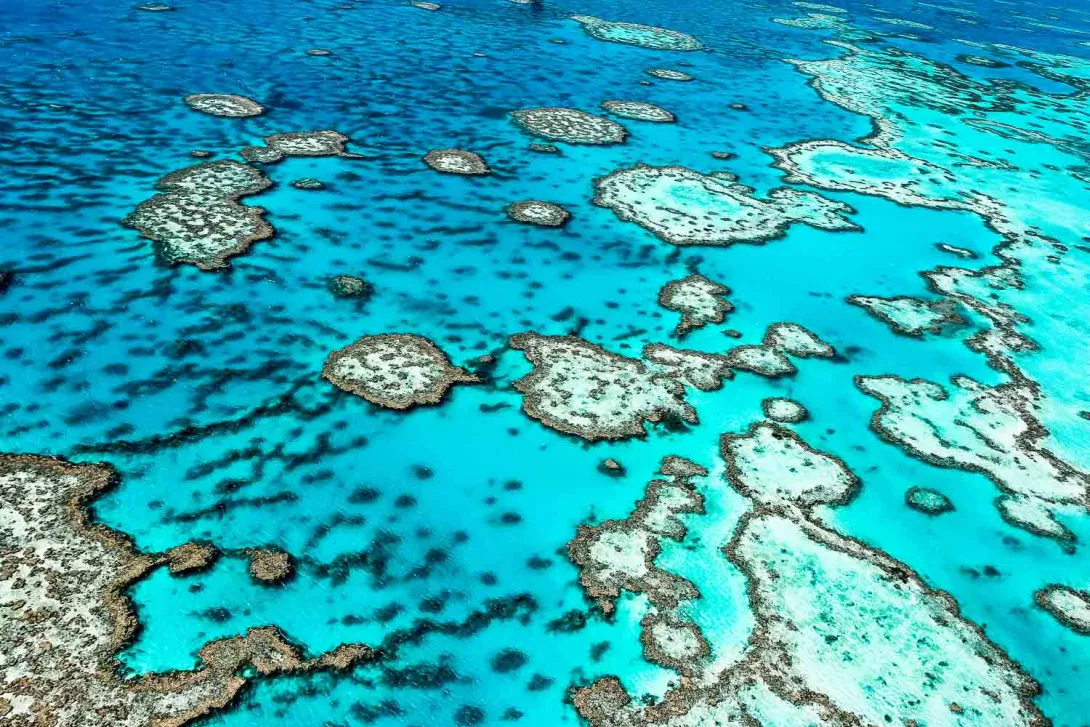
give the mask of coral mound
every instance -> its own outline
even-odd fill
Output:
[[[700,50],[704,47],[702,43],[691,35],[664,28],[633,23],[608,21],[591,16],[576,15],[571,18],[581,24],[587,33],[598,40],[634,45],[651,50],[690,51]]]
[[[622,143],[627,135],[625,128],[616,122],[606,118],[594,115],[575,109],[551,107],[515,110],[510,114],[517,124],[530,133],[551,140],[575,144],[604,145]]]
[[[187,106],[194,110],[216,116],[232,118],[243,118],[261,115],[265,110],[261,105],[249,98],[237,95],[225,94],[190,94],[183,99]]]
[[[134,679],[121,679],[114,655],[134,637],[138,624],[124,590],[158,565],[200,561],[207,552],[198,547],[176,548],[168,555],[141,554],[123,535],[89,520],[86,509],[93,499],[117,483],[112,469],[102,465],[69,463],[48,457],[0,454],[0,593],[4,594],[0,620],[6,678],[0,696],[0,718],[12,726],[53,725],[58,727],[181,726],[227,706],[252,677],[240,675],[247,666],[258,676],[326,669],[346,669],[372,654],[364,645],[344,645],[315,659],[306,660],[277,628],[251,628],[245,635],[207,643],[199,652],[200,667],[196,670],[153,674]]]
[[[452,365],[444,352],[426,338],[409,334],[382,334],[363,337],[351,345],[330,354],[323,369],[323,377],[341,389],[357,395],[376,405],[401,410],[421,405],[436,404],[442,400],[449,388],[455,384],[476,382],[477,378],[464,369]]]
[[[266,190],[272,183],[260,170],[246,165],[227,160],[206,163],[176,171],[162,178],[156,186],[164,192],[142,203],[123,222],[139,231],[142,235],[156,242],[160,255],[169,262],[194,264],[204,271],[227,267],[227,258],[245,252],[253,242],[271,238],[275,231],[264,219],[265,210],[260,207],[239,205],[239,198]]]
[[[481,156],[473,152],[453,148],[429,151],[423,158],[425,163],[434,170],[448,174],[471,175],[484,175],[489,174],[491,170]]]
[[[754,190],[738,183],[732,175],[715,173],[707,175],[681,166],[657,167],[639,164],[633,167],[618,170],[596,180],[595,204],[611,209],[622,220],[635,222],[668,243],[680,246],[697,245],[725,246],[738,243],[760,243],[782,237],[793,223],[804,223],[820,229],[834,231],[858,230],[857,226],[845,217],[853,210],[848,206],[813,193],[784,188],[773,189],[765,200],[754,196]]]
[[[532,200],[516,202],[506,208],[507,214],[513,220],[525,223],[548,227],[556,227],[563,226],[570,218],[570,213],[558,205],[547,202]]]

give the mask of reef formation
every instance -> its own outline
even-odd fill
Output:
[[[633,167],[618,170],[596,180],[594,204],[611,209],[621,220],[634,222],[668,243],[679,246],[699,245],[726,246],[738,243],[762,243],[782,237],[793,223],[802,223],[830,231],[846,231],[860,229],[846,217],[853,211],[847,205],[829,200],[815,193],[783,188],[772,190],[765,199],[756,197],[753,189],[738,183],[735,176],[727,173],[704,174],[682,166],[659,167],[638,164]]]
[[[86,510],[94,499],[116,485],[117,479],[110,467],[94,464],[75,464],[43,456],[2,454],[0,460],[0,586],[5,598],[0,614],[0,636],[4,644],[4,682],[0,689],[0,717],[9,725],[105,726],[154,724],[163,727],[186,724],[226,707],[253,678],[328,670],[346,670],[373,655],[364,645],[345,645],[309,660],[275,627],[252,628],[243,635],[210,642],[200,649],[198,669],[122,678],[115,654],[133,639],[139,625],[125,592],[128,587],[161,565],[189,562],[208,552],[191,547],[168,555],[139,552],[125,536],[90,520]]]
[[[634,101],[612,100],[602,102],[602,108],[613,115],[628,119],[661,123],[672,123],[676,121],[675,115],[666,109],[651,103]]]
[[[571,18],[582,25],[586,33],[599,40],[631,45],[653,50],[676,51],[694,51],[703,49],[703,44],[693,36],[681,32],[659,27],[634,23],[609,21],[586,15],[576,15]]]
[[[734,306],[725,298],[731,291],[725,286],[698,274],[691,274],[685,278],[668,282],[659,292],[658,301],[663,308],[680,313],[682,317],[674,331],[675,335],[680,337],[691,331],[710,323],[722,323]]]
[[[228,258],[246,251],[252,243],[273,237],[274,230],[264,218],[265,210],[260,207],[239,204],[242,197],[259,193],[271,186],[270,181],[259,169],[232,161],[225,160],[205,163],[170,173],[156,183],[162,193],[142,203],[123,222],[157,243],[157,251],[167,262],[193,264],[203,270],[213,270],[226,267]]]
[[[362,337],[354,343],[330,354],[325,363],[322,376],[340,389],[359,396],[376,405],[397,410],[403,410],[422,405],[439,404],[454,384],[476,382],[478,378],[464,369],[452,365],[446,354],[427,338],[410,334],[380,334]]]
[[[345,145],[350,139],[341,133],[331,130],[316,131],[283,133],[265,137],[265,146],[249,146],[242,149],[240,153],[247,162],[267,164],[277,163],[287,157],[309,157],[336,156],[359,159],[359,155],[346,152]]]
[[[535,200],[526,200],[511,204],[506,209],[508,216],[514,221],[546,227],[560,227],[567,223],[571,216],[569,212],[562,207],[553,203]]]
[[[576,109],[552,107],[544,107],[518,110],[511,112],[511,116],[518,125],[532,134],[546,139],[574,144],[602,145],[623,143],[628,133],[623,126],[612,120]]]
[[[230,118],[245,118],[261,115],[265,110],[260,104],[253,100],[243,96],[228,94],[190,94],[183,99],[187,106],[194,110],[211,115]]]
[[[486,175],[491,171],[484,159],[479,155],[473,152],[453,148],[429,151],[424,157],[424,161],[428,166],[437,171],[450,174],[469,175]]]
[[[816,509],[849,502],[860,483],[840,459],[810,448],[799,436],[775,424],[759,423],[742,435],[724,435],[722,445],[730,486],[749,500],[752,509],[741,518],[722,554],[743,573],[755,625],[743,655],[722,667],[708,658],[710,646],[695,624],[678,614],[684,601],[700,597],[682,578],[656,565],[662,543],[648,532],[646,522],[666,523],[672,536],[683,541],[687,528],[675,517],[703,511],[693,504],[666,510],[648,495],[629,519],[600,525],[601,534],[585,527],[570,550],[591,598],[613,598],[622,588],[647,595],[653,611],[642,621],[641,642],[657,639],[655,628],[674,619],[689,626],[689,633],[673,635],[678,663],[659,662],[678,672],[682,680],[655,703],[634,700],[618,677],[608,676],[571,692],[578,712],[594,727],[611,726],[705,724],[1002,724],[1043,725],[1048,723],[1032,701],[1039,687],[976,626],[962,617],[952,597],[931,588],[909,567],[823,524]],[[689,493],[679,503],[701,503],[698,493]],[[906,637],[917,647],[905,650]]]

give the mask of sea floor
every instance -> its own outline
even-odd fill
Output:
[[[1090,5],[1039,2],[554,2],[550,0],[169,0],[159,3],[0,0],[0,553],[0,722],[16,725],[554,725],[701,727],[724,725],[1090,725],[1090,389]]]

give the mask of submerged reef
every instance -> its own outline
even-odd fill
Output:
[[[691,51],[700,50],[705,46],[693,36],[681,32],[658,27],[633,23],[608,21],[587,15],[576,15],[571,18],[581,24],[587,33],[598,40],[634,45],[652,50]]]
[[[368,282],[361,278],[355,276],[345,275],[337,275],[329,283],[329,287],[331,292],[338,297],[353,298],[366,298],[370,296],[372,292],[372,287]]]
[[[251,577],[257,582],[268,585],[274,585],[282,583],[290,579],[294,574],[294,563],[289,553],[275,548],[251,548],[246,551],[249,558],[248,570]]]
[[[1076,633],[1083,635],[1090,636],[1090,591],[1079,591],[1063,585],[1051,584],[1035,592],[1035,599],[1038,606],[1048,612],[1062,624]]]
[[[241,118],[257,116],[263,114],[265,110],[260,104],[253,100],[243,96],[227,94],[190,94],[183,99],[187,106],[194,110],[216,116],[232,118]]]
[[[670,69],[654,68],[646,71],[647,74],[657,78],[665,80],[686,81],[694,80],[693,76],[684,72]]]
[[[674,331],[674,335],[681,337],[690,331],[701,327],[708,323],[723,323],[727,314],[733,310],[733,305],[724,297],[731,293],[729,288],[698,274],[691,274],[685,278],[668,282],[659,292],[658,302],[665,309],[681,313],[682,317]]]
[[[917,458],[939,466],[958,468],[986,475],[1003,493],[996,503],[1006,521],[1036,534],[1066,541],[1074,539],[1070,531],[1055,518],[1058,511],[1073,505],[1087,506],[1090,495],[1090,480],[1085,473],[1075,470],[1039,444],[1045,433],[1027,414],[1034,406],[1033,392],[1015,382],[988,387],[964,376],[953,377],[949,388],[921,379],[908,380],[891,376],[857,376],[855,382],[860,391],[878,399],[882,404],[871,420],[872,430]]]
[[[806,420],[810,414],[802,404],[792,399],[779,397],[772,397],[762,400],[762,409],[766,417],[772,421],[782,423],[799,423]]]
[[[575,144],[602,145],[623,143],[628,133],[623,126],[612,120],[576,109],[553,107],[544,107],[512,111],[511,115],[516,123],[531,134],[551,140]]]
[[[926,333],[941,333],[946,326],[964,324],[965,320],[957,311],[957,303],[947,299],[931,301],[905,296],[887,298],[872,296],[852,295],[847,298],[847,302],[863,308],[874,317],[890,326],[894,332],[904,335],[919,337]]]
[[[513,220],[524,223],[548,227],[560,227],[567,223],[571,216],[569,212],[559,205],[548,202],[533,200],[527,200],[511,204],[506,209],[508,216]]]
[[[667,611],[681,602],[699,597],[699,593],[692,583],[657,566],[655,561],[662,549],[660,539],[679,541],[685,537],[686,528],[677,517],[683,513],[704,513],[704,498],[695,489],[691,479],[708,475],[706,469],[682,457],[670,456],[664,459],[661,470],[668,480],[655,479],[648,484],[643,498],[637,502],[634,511],[624,520],[608,520],[598,525],[580,525],[576,536],[568,545],[569,556],[580,572],[580,583],[587,594],[607,616],[613,613],[622,590],[645,594],[656,607]]]
[[[158,181],[156,187],[164,192],[142,203],[124,221],[125,225],[135,228],[144,236],[156,242],[159,254],[168,262],[193,264],[204,271],[227,267],[227,258],[244,252],[252,243],[273,237],[274,230],[264,219],[265,210],[261,207],[241,205],[238,200],[244,196],[259,193],[271,186],[269,179],[258,169],[241,163],[225,160],[205,163],[170,173]]]
[[[661,422],[669,418],[690,423],[696,423],[696,412],[684,400],[684,387],[678,381],[658,373],[641,361],[611,353],[597,345],[573,336],[542,336],[535,333],[524,333],[512,337],[509,342],[510,348],[522,351],[534,368],[527,376],[515,382],[514,388],[523,394],[523,409],[527,415],[558,431],[576,435],[592,441],[645,436],[645,422]]]
[[[324,183],[317,179],[306,177],[292,181],[291,186],[297,189],[307,191],[313,191],[325,189]]]
[[[651,103],[634,101],[611,100],[602,102],[602,108],[612,114],[623,118],[650,122],[671,123],[676,121],[675,115],[666,109]]]
[[[359,155],[349,153],[345,149],[345,144],[350,140],[347,136],[331,130],[306,132],[293,132],[273,135],[265,138],[265,146],[249,146],[242,149],[240,153],[247,161],[254,163],[272,164],[291,156],[306,157],[337,156],[349,158],[359,158]]]
[[[919,487],[912,487],[905,492],[905,502],[908,507],[928,515],[938,515],[953,511],[955,509],[953,504],[947,496],[937,490]]]
[[[1010,381],[990,389],[960,378],[949,392],[937,384],[886,377],[866,380],[861,388],[884,401],[873,422],[877,431],[913,455],[938,465],[982,472],[1005,493],[997,502],[1006,521],[1033,532],[1067,541],[1073,536],[1055,517],[1064,509],[1085,513],[1090,506],[1089,478],[1041,445],[1046,438],[1044,397],[1070,404],[1071,392],[1080,388],[1081,374],[1052,367],[1056,377],[1047,393],[1022,370],[1022,355],[1039,351],[1039,345],[1018,329],[1031,323],[1015,306],[1029,299],[1036,301],[1035,316],[1056,319],[1058,334],[1041,326],[1051,345],[1069,345],[1078,335],[1066,322],[1071,273],[1063,267],[1067,253],[1090,233],[1082,213],[1088,203],[1085,185],[1071,183],[1085,168],[1084,130],[1086,76],[1075,69],[1082,61],[1036,54],[1045,64],[1024,63],[1034,72],[1080,89],[1073,95],[1050,94],[1020,83],[978,82],[953,68],[909,52],[888,47],[858,47],[837,41],[843,53],[830,60],[793,62],[824,100],[871,119],[874,131],[856,146],[833,140],[810,140],[771,151],[789,181],[831,190],[878,196],[903,205],[970,212],[980,217],[1003,240],[993,251],[1001,263],[979,270],[941,267],[923,273],[931,291],[970,310],[989,326],[965,341]],[[1027,109],[1026,115],[1012,114],[1011,109]]]
[[[178,548],[173,556],[139,553],[125,536],[89,519],[87,509],[93,499],[116,485],[116,474],[106,465],[74,464],[43,456],[1,454],[0,469],[0,589],[5,595],[0,617],[0,637],[3,641],[6,678],[0,693],[0,718],[10,725],[50,725],[80,727],[131,725],[179,726],[225,708],[254,677],[334,669],[342,671],[372,656],[369,647],[347,644],[313,659],[305,659],[280,631],[272,627],[252,628],[243,635],[207,643],[197,654],[201,665],[196,670],[152,674],[136,678],[121,678],[115,654],[133,640],[139,624],[124,590],[158,566],[177,562]]]
[[[859,230],[846,216],[854,210],[843,203],[834,202],[814,193],[785,188],[772,190],[766,199],[756,198],[753,189],[737,183],[735,175],[724,173],[704,174],[682,166],[657,167],[639,164],[633,167],[618,170],[596,180],[595,204],[611,209],[620,219],[634,222],[668,243],[679,246],[698,245],[726,246],[737,243],[763,243],[783,236],[793,223],[802,223],[830,231]]]
[[[443,173],[465,175],[485,175],[490,173],[491,171],[484,159],[476,153],[459,149],[451,148],[447,149],[430,150],[423,158],[424,162],[432,169]]]
[[[413,334],[381,334],[364,337],[352,344],[330,354],[325,363],[322,376],[341,389],[359,396],[376,405],[399,410],[440,403],[450,387],[459,383],[476,383],[478,378],[466,370],[452,365],[444,352],[428,339]]]
[[[821,340],[816,334],[797,323],[787,322],[777,322],[768,327],[760,345],[742,345],[729,350],[725,355],[725,359],[729,366],[735,370],[746,371],[770,378],[794,375],[798,370],[787,356],[802,358],[823,358],[830,359],[836,357],[836,351],[831,345]]]
[[[1039,688],[980,628],[963,618],[951,596],[931,588],[909,567],[824,525],[812,508],[847,503],[860,483],[841,460],[813,449],[795,434],[776,425],[756,424],[745,434],[723,436],[722,449],[731,486],[750,500],[753,509],[742,517],[723,553],[744,575],[755,627],[742,656],[722,667],[707,661],[705,650],[689,646],[696,659],[676,669],[683,679],[658,702],[633,700],[618,677],[608,676],[571,693],[578,712],[594,727],[633,727],[638,725],[875,724],[1005,724],[1043,727],[1048,723],[1031,699]],[[659,548],[648,562],[639,562],[644,551],[623,540],[597,547],[604,561],[572,558],[587,576],[583,587],[600,585],[597,568],[623,574],[605,592],[606,598],[623,588],[646,586],[632,575],[653,573],[652,587],[678,577],[656,566]],[[676,607],[677,598],[652,605],[659,611]],[[683,643],[692,644],[707,640],[692,634]],[[684,538],[684,526],[678,523],[679,538]],[[660,616],[644,619],[654,625]]]
[[[167,559],[169,572],[173,575],[179,575],[204,571],[210,567],[219,556],[218,550],[210,544],[190,542],[172,548],[165,554]]]

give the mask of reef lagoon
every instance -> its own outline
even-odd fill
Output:
[[[0,0],[0,697],[0,722],[15,726],[178,725],[726,727],[1090,726],[1090,183],[1090,5],[1019,0],[904,2],[440,0],[169,0],[159,3]]]

